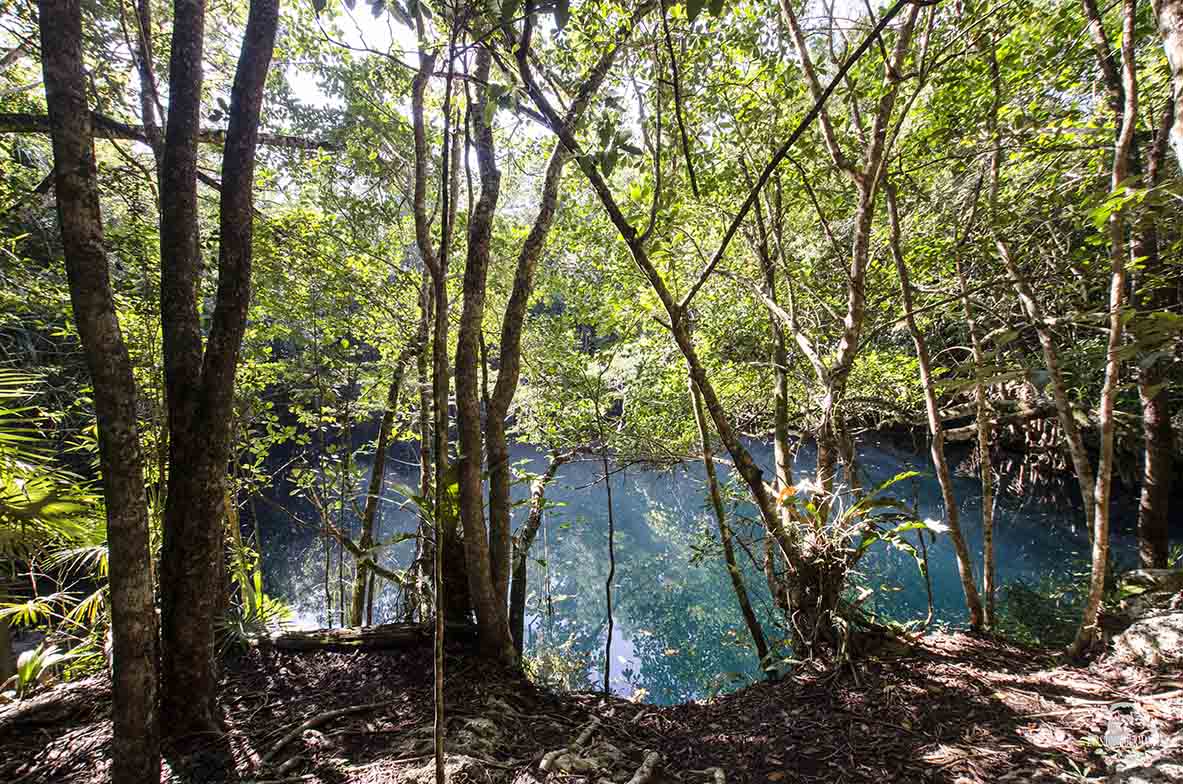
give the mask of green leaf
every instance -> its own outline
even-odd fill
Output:
[[[724,0],[710,0],[709,5],[709,10],[712,17],[719,17],[723,11],[724,5]]]
[[[554,8],[556,27],[561,32],[565,28],[570,18],[570,0],[557,0]]]
[[[688,18],[692,24],[700,14],[706,4],[706,0],[687,0],[686,7]]]
[[[327,0],[313,0],[313,5],[315,12],[319,15],[327,6]]]

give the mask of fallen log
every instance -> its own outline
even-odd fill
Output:
[[[281,631],[269,636],[252,638],[248,642],[252,647],[291,651],[313,651],[317,650],[340,651],[365,650],[386,650],[425,645],[432,640],[433,624],[408,624],[404,623],[326,629]],[[475,625],[457,624],[448,624],[444,637],[450,642],[459,642],[468,645],[477,641],[477,631]]]

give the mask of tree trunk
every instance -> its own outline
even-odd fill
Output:
[[[1025,313],[1035,329],[1040,342],[1057,409],[1058,420],[1064,433],[1071,459],[1077,476],[1085,517],[1090,526],[1094,516],[1094,499],[1093,490],[1095,483],[1093,469],[1088,455],[1067,394],[1067,387],[1060,368],[1058,351],[1054,339],[1032,290],[1016,264],[1008,244],[1000,238],[995,238],[995,244]]]
[[[160,781],[159,729],[156,706],[157,627],[150,564],[149,522],[136,410],[136,391],[130,358],[120,330],[103,242],[96,164],[83,61],[81,11],[78,0],[40,0],[39,11],[44,82],[51,127],[57,207],[72,306],[93,386],[107,524],[113,645],[113,717],[112,780],[117,784]],[[11,657],[10,641],[5,639],[0,655]]]
[[[506,419],[520,380],[521,362],[521,338],[533,289],[536,267],[557,213],[563,171],[570,155],[561,142],[556,142],[548,163],[535,220],[519,251],[511,293],[502,319],[497,380],[487,403],[485,436],[489,477],[489,522],[495,564],[512,556],[504,550],[511,524],[511,474],[506,426]],[[565,126],[575,127],[605,80],[625,38],[622,32],[621,44],[614,46],[600,58],[583,81],[564,119]],[[627,32],[632,30],[638,17],[634,15]],[[511,633],[518,633],[511,616]],[[513,557],[513,570],[516,576],[517,560]]]
[[[379,503],[385,482],[386,459],[406,363],[410,359],[408,351],[397,360],[388,392],[386,406],[380,426],[362,520],[359,547],[369,557],[373,557],[374,533]],[[362,626],[368,579],[371,573],[364,561],[356,560],[348,622],[350,626]]]
[[[974,579],[972,559],[961,530],[959,508],[945,454],[943,426],[940,417],[929,353],[926,341],[916,322],[908,270],[900,244],[900,223],[895,189],[891,183],[885,183],[885,192],[889,223],[889,243],[899,279],[906,323],[916,348],[921,384],[923,389],[931,439],[931,454],[945,507],[950,539],[954,547],[959,575],[968,612],[971,629],[980,630],[983,624],[983,609]]]
[[[1170,132],[1170,143],[1181,171],[1183,171],[1183,0],[1154,0],[1152,2],[1164,48],[1170,67],[1174,101],[1174,117]]]
[[[507,611],[509,560],[509,532],[503,521],[499,530],[486,530],[482,473],[483,444],[482,433],[479,341],[483,320],[493,221],[500,190],[500,173],[496,166],[492,124],[485,121],[484,112],[488,96],[487,86],[480,86],[471,116],[475,129],[474,140],[480,174],[480,196],[469,217],[467,252],[463,281],[463,301],[457,345],[455,370],[459,445],[459,501],[470,593],[476,612],[483,654],[511,665],[516,660]],[[475,77],[478,84],[483,85],[491,71],[492,55],[486,46],[477,50]]]
[[[505,556],[503,543],[511,527],[511,473],[506,425],[506,418],[520,379],[521,359],[521,338],[537,265],[557,209],[562,172],[568,156],[560,143],[555,146],[549,161],[542,191],[539,212],[529,234],[520,249],[512,291],[502,322],[498,375],[488,406],[485,435],[488,457],[489,485],[489,525],[495,563]],[[517,580],[517,557],[513,556],[512,579]],[[511,633],[520,634],[514,621],[511,601]],[[520,655],[520,638],[515,637],[515,644]]]
[[[724,553],[724,560],[737,602],[756,650],[761,671],[768,669],[768,646],[760,623],[752,607],[735,554],[732,532],[728,523],[715,468],[710,435],[700,393],[691,381],[689,385],[690,400],[702,450],[702,458],[707,480],[709,496],[716,520]]]
[[[1114,451],[1115,424],[1114,409],[1120,379],[1126,273],[1126,222],[1121,208],[1117,208],[1109,216],[1111,279],[1109,310],[1109,323],[1105,377],[1099,404],[1100,452],[1095,485],[1091,574],[1088,594],[1081,622],[1070,651],[1077,655],[1084,653],[1097,637],[1099,612],[1108,570],[1109,538],[1109,507]],[[1115,192],[1123,185],[1129,173],[1131,148],[1137,121],[1137,91],[1134,54],[1135,0],[1122,0],[1123,26],[1121,42],[1123,84],[1125,105],[1115,146],[1110,189]]]
[[[420,316],[419,333],[421,348],[416,358],[416,379],[419,396],[419,494],[421,499],[417,540],[417,559],[413,565],[410,577],[414,582],[419,620],[425,622],[430,608],[437,602],[433,589],[424,589],[430,580],[434,584],[434,535],[430,535],[433,520],[423,504],[432,494],[432,440],[433,408],[429,345],[434,315],[431,275],[428,270],[423,269],[420,290]]]
[[[218,285],[207,345],[203,351],[197,307],[199,272],[196,190],[198,129],[202,80],[203,3],[199,0],[177,0],[170,72],[170,107],[163,158],[161,224],[161,300],[170,431],[170,490],[166,504],[162,564],[162,714],[170,733],[177,737],[210,730],[215,725],[214,616],[217,600],[217,563],[222,557],[222,486],[229,457],[235,377],[250,295],[255,150],[265,82],[271,61],[278,21],[278,0],[252,0],[231,94],[228,129],[223,154],[219,233]]]
[[[552,453],[546,471],[531,483],[530,505],[527,519],[514,537],[512,573],[509,607],[511,633],[516,651],[520,657],[523,650],[529,552],[544,518],[545,510],[545,493],[548,486],[553,480],[559,468],[570,459],[570,455]]]
[[[425,97],[438,57],[423,43],[420,48],[420,67],[412,82],[412,112],[415,158],[413,177],[413,209],[417,247],[431,279],[431,307],[433,311],[431,368],[432,390],[431,454],[434,460],[433,522],[436,532],[434,547],[441,551],[435,563],[442,565],[442,591],[435,591],[436,611],[445,615],[452,623],[468,622],[471,607],[458,520],[452,497],[454,471],[449,471],[449,402],[450,368],[448,349],[449,314],[447,287],[451,227],[459,184],[458,176],[447,177],[448,167],[444,165],[445,175],[440,184],[440,196],[448,205],[442,221],[440,246],[438,256],[431,235],[431,225],[426,202],[430,153],[426,132]],[[448,162],[448,150],[459,150],[460,134],[447,132],[443,141],[444,163]],[[444,109],[450,113],[450,83]],[[459,152],[450,156],[453,161],[459,157]],[[449,115],[445,129],[451,128]]]
[[[1166,568],[1169,556],[1169,510],[1174,468],[1174,437],[1167,383],[1170,361],[1163,357],[1141,369],[1138,378],[1145,449],[1137,532],[1140,564],[1145,568]],[[1141,219],[1133,237],[1132,257],[1145,259],[1133,290],[1140,317],[1166,311],[1178,303],[1178,284],[1172,277],[1159,252],[1156,224],[1159,214],[1157,210],[1149,210]],[[1149,187],[1157,186],[1168,143],[1171,123],[1175,121],[1174,104],[1168,106],[1151,148],[1146,173],[1146,182]],[[1163,351],[1166,345],[1157,341],[1148,351]]]
[[[774,377],[774,458],[775,488],[778,495],[793,486],[792,469],[792,453],[789,443],[788,393],[788,354],[785,327],[770,307],[769,318],[773,342],[772,358]],[[766,224],[759,201],[754,205],[759,242],[757,249],[761,262],[767,299],[775,305],[777,301],[776,269],[769,244],[770,229],[774,230],[779,253],[783,242],[779,211],[779,190],[777,200],[777,220],[773,223],[771,203],[769,207],[771,227]],[[778,571],[778,559],[773,535],[769,531],[764,538],[763,568],[766,582],[775,606],[787,615],[791,612],[784,581]],[[780,524],[785,531],[792,530],[793,522],[790,507],[782,504],[780,512]],[[752,187],[751,177],[747,176],[748,187]]]
[[[962,270],[961,262],[958,258],[956,262],[964,311],[972,347],[975,378],[975,415],[979,457],[979,472],[981,488],[981,511],[983,546],[983,574],[982,595],[984,607],[984,622],[987,628],[992,628],[995,620],[996,573],[994,543],[994,473],[991,448],[992,422],[984,383],[981,379],[985,366],[985,355],[971,301],[966,293],[968,287],[966,278]]]
[[[808,629],[801,629],[802,655],[808,655],[811,641],[833,639],[835,630],[828,622],[838,601],[845,574],[845,566],[818,574],[785,532],[763,479],[763,474],[740,439],[706,373],[689,332],[686,317],[691,298],[712,270],[711,264],[683,299],[677,301],[646,251],[644,237],[629,222],[590,156],[582,154],[582,147],[571,130],[565,127],[547,96],[538,85],[529,60],[535,2],[526,0],[522,35],[515,52],[518,72],[526,89],[549,126],[575,156],[576,161],[629,250],[634,263],[650,285],[669,318],[668,327],[689,368],[692,381],[701,392],[705,406],[727,451],[731,454],[737,472],[748,487],[765,528],[774,534],[793,578],[789,602],[803,616]],[[894,78],[881,101],[866,160],[872,195],[879,178],[891,111],[900,81]],[[852,353],[857,349],[862,307],[851,307],[854,323],[848,318],[839,354]],[[919,6],[913,6],[898,35],[893,60],[898,65],[906,53]],[[863,295],[861,290],[852,293],[852,303]]]
[[[135,7],[136,33],[136,42],[134,53],[140,84],[141,119],[146,139],[153,152],[157,167],[157,177],[159,178],[163,147],[157,116],[159,100],[154,64],[152,29],[152,10],[150,0],[137,0]]]

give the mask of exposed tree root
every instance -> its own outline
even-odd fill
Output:
[[[650,751],[646,755],[641,765],[637,770],[627,784],[648,784],[653,780],[657,770],[662,761],[661,755],[654,751]]]
[[[582,730],[571,745],[547,752],[543,757],[539,765],[540,771],[549,772],[561,756],[574,752],[587,744],[600,725],[599,717],[594,717]]]
[[[261,760],[261,765],[269,765],[283,749],[287,745],[302,735],[305,731],[319,726],[338,717],[386,706],[393,704],[392,700],[353,706],[321,713],[306,720],[281,738]]]

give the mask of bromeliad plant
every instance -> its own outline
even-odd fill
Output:
[[[7,701],[26,697],[38,687],[50,685],[55,677],[56,670],[67,661],[76,658],[75,654],[64,653],[56,646],[42,644],[35,649],[25,651],[19,656],[15,673],[4,683],[0,685],[0,699]]]
[[[911,531],[941,533],[948,529],[936,520],[920,520],[913,509],[885,492],[894,485],[918,476],[918,471],[905,471],[894,476],[844,507],[837,493],[821,499],[822,490],[805,482],[786,488],[777,497],[790,541],[801,554],[798,563],[806,564],[811,575],[786,574],[783,586],[774,586],[774,590],[789,591],[792,581],[809,580],[815,592],[817,607],[809,616],[814,628],[800,628],[799,613],[791,612],[788,620],[795,641],[825,641],[840,662],[851,656],[860,636],[890,634],[890,630],[872,620],[860,607],[868,596],[847,597],[848,578],[871,547],[881,542],[912,555],[922,576],[926,574],[925,557],[905,535]],[[821,651],[815,648],[807,651],[795,651],[795,658],[802,659]],[[795,608],[797,604],[787,600],[781,606]]]

